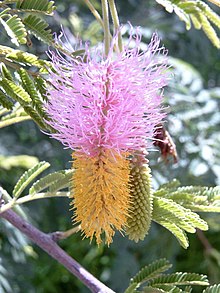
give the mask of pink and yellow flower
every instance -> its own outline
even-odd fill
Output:
[[[130,170],[128,157],[134,155],[147,148],[152,140],[154,127],[163,120],[164,114],[161,110],[161,90],[167,83],[166,51],[160,44],[158,36],[154,34],[150,43],[145,51],[141,52],[140,48],[141,38],[138,33],[130,37],[130,41],[135,39],[135,46],[130,48],[128,43],[120,53],[113,50],[117,37],[113,38],[109,55],[105,56],[100,52],[86,47],[84,56],[78,60],[62,57],[56,53],[50,53],[54,69],[50,74],[50,82],[52,86],[48,91],[48,101],[46,105],[46,110],[50,118],[47,123],[57,131],[51,135],[73,150],[73,166],[75,170],[73,181],[73,204],[75,208],[75,220],[80,222],[86,237],[96,237],[97,242],[101,243],[101,233],[105,233],[107,243],[111,242],[115,230],[123,230],[127,222],[130,199],[129,184],[129,174]]]

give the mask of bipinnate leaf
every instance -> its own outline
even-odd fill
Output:
[[[129,286],[125,291],[124,293],[135,293],[139,291],[135,290],[138,288],[138,283],[133,283],[130,285]]]
[[[176,272],[176,273],[164,275],[162,275],[153,279],[154,280],[150,280],[148,284],[153,287],[155,287],[166,284],[171,285],[179,285],[177,286],[184,285],[198,285],[205,286],[209,285],[209,283],[207,277],[208,276],[192,273],[188,273]]]
[[[29,193],[33,195],[44,190],[49,187],[52,186],[52,188],[58,190],[63,188],[63,186],[67,187],[66,186],[70,185],[70,180],[72,176],[70,176],[70,174],[72,175],[73,171],[71,170],[62,170],[64,171],[60,171],[52,173],[40,179],[34,183],[31,187],[29,191]],[[53,187],[56,185],[56,188]],[[59,185],[59,189],[58,187]]]
[[[71,181],[73,174],[74,170],[72,168],[71,170],[67,170],[63,171],[63,175],[64,175],[63,177],[57,180],[51,184],[49,188],[49,192],[56,192],[60,190],[65,188],[70,187]]]
[[[5,108],[9,110],[12,110],[14,104],[0,89],[0,104]]]
[[[15,198],[18,198],[27,186],[40,174],[50,166],[51,165],[47,162],[44,161],[37,164],[33,167],[25,172],[20,178],[16,184],[12,193]]]
[[[191,293],[191,286],[194,285],[206,286],[209,285],[207,278],[207,276],[194,273],[186,273],[178,272],[170,274],[166,274],[165,271],[169,269],[171,265],[166,259],[162,259],[156,261],[140,270],[136,275],[136,276],[131,279],[129,287],[126,289],[125,293],[141,292],[144,293],[153,292],[157,293],[161,292],[178,293]],[[181,285],[181,288],[177,287]]]
[[[41,18],[36,15],[30,15],[26,17],[25,17],[23,21],[28,30],[37,38],[50,45],[51,45],[53,41],[53,37],[51,31],[52,30],[47,27],[49,26],[47,22]]]
[[[203,29],[204,32],[216,48],[220,48],[220,40],[215,30],[212,25],[212,24],[219,28],[220,26],[220,18],[218,14],[214,12],[208,4],[201,0],[187,0],[183,1],[179,0],[155,0],[160,4],[164,6],[166,10],[170,13],[175,12],[178,17],[185,22],[187,31],[191,28],[191,21],[196,29]],[[215,4],[219,1],[212,0]]]
[[[30,12],[43,12],[46,14],[52,14],[56,7],[54,5],[54,1],[42,0],[30,0],[26,1],[19,0],[16,4],[16,8],[20,10],[24,10]]]
[[[18,123],[26,120],[30,120],[31,118],[30,116],[25,113],[22,107],[17,107],[17,105],[16,103],[12,110],[9,114],[5,113],[6,114],[2,116],[0,120],[0,129],[16,123]]]
[[[18,85],[14,82],[6,78],[2,78],[4,79],[0,80],[0,85],[6,93],[7,94],[22,105],[22,106],[26,104],[31,102],[31,99],[29,95],[22,87]]]
[[[7,8],[0,13],[0,22],[4,28],[5,28],[6,32],[11,39],[12,43],[13,43],[17,46],[19,46],[19,44],[25,44],[26,42],[27,32],[21,18],[17,17],[19,16],[15,14],[12,15],[10,10],[12,10],[9,8]]]
[[[147,281],[156,277],[167,270],[172,267],[172,266],[168,260],[164,259],[160,259],[158,260],[157,260],[151,264],[143,268],[131,279],[131,283],[141,283],[145,281]]]
[[[153,220],[157,223],[159,224],[168,230],[175,236],[182,247],[186,249],[187,247],[188,249],[189,243],[188,238],[184,230],[177,226],[175,223],[171,222],[168,220],[167,219],[165,220],[160,219],[158,220],[154,218]]]
[[[220,284],[217,284],[213,285],[209,287],[207,287],[204,291],[203,289],[202,293],[219,293],[220,291]]]
[[[22,86],[29,95],[32,101],[32,103],[31,104],[35,111],[33,111],[33,114],[36,110],[35,117],[36,115],[35,119],[33,118],[35,121],[37,117],[41,125],[39,125],[43,128],[46,128],[46,126],[43,120],[45,118],[47,118],[46,112],[45,112],[43,107],[41,94],[38,91],[36,87],[33,79],[24,68],[20,68],[17,72],[19,75],[21,80],[21,84]],[[31,117],[33,116],[30,115],[32,114],[27,111]]]
[[[188,248],[188,239],[185,231],[191,233],[195,233],[197,228],[203,230],[207,230],[208,226],[206,222],[199,217],[199,215],[193,212],[189,209],[187,209],[178,204],[174,201],[165,197],[163,194],[163,197],[159,197],[155,196],[153,202],[153,220],[167,229],[176,237],[179,242],[184,248]]]

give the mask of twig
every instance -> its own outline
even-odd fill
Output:
[[[206,237],[203,232],[199,229],[197,229],[196,232],[197,236],[204,247],[206,252],[207,252],[213,249],[212,245],[211,245]]]
[[[79,225],[75,227],[73,227],[73,228],[66,231],[57,231],[49,234],[52,239],[56,242],[62,239],[65,239],[78,232],[79,230],[80,232],[81,226]]]
[[[103,21],[100,15],[97,10],[96,10],[92,4],[89,0],[83,0],[90,10],[92,14],[93,14],[96,19],[100,24],[103,29],[104,26]]]
[[[28,223],[15,213],[11,210],[8,210],[0,214],[0,216],[9,222],[23,233],[41,248],[60,263],[68,270],[74,275],[82,281],[92,292],[97,293],[115,293],[111,289],[106,286],[86,270],[77,262],[72,258],[54,242],[50,235],[44,233]]]
[[[9,199],[9,202],[8,202],[0,208],[0,213],[10,209],[15,206],[18,205],[31,201],[39,199],[49,198],[58,197],[69,197],[69,192],[57,192],[54,194],[55,193],[45,192],[46,193],[41,192],[43,193],[38,193],[34,195],[30,195],[24,196],[15,200],[10,200],[10,198],[6,198]],[[3,189],[3,198],[6,192]]]

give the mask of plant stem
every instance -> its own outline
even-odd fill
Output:
[[[196,229],[197,236],[204,247],[206,251],[207,252],[213,249],[212,245],[211,245],[203,232],[204,231],[199,230],[201,229]]]
[[[104,24],[102,19],[100,15],[97,10],[96,10],[92,4],[89,0],[83,0],[90,10],[96,19],[100,24],[102,27],[103,28],[104,28]]]
[[[66,231],[58,231],[50,233],[51,238],[56,242],[62,239],[65,239],[78,232],[81,230],[81,225],[78,225]]]
[[[120,30],[120,26],[119,19],[116,7],[114,0],[109,0],[109,5],[112,18],[114,26],[114,34],[118,34],[118,46],[121,53],[123,49],[122,38]]]
[[[28,202],[34,200],[47,198],[58,197],[69,197],[70,192],[56,192],[55,194],[53,193],[46,192],[44,193],[39,193],[35,195],[30,195],[24,196],[20,198],[16,199],[16,201],[12,200],[7,203],[1,207],[0,208],[0,214],[10,209],[16,205],[22,204],[26,202]]]
[[[11,210],[8,210],[0,214],[0,216],[9,222],[23,233],[36,244],[46,252],[53,258],[55,259],[80,280],[92,291],[90,292],[99,293],[115,293],[111,289],[106,286],[86,270],[77,262],[72,258],[62,249],[54,242],[51,236],[42,232],[24,220]]]
[[[110,46],[110,33],[109,24],[109,20],[108,5],[107,0],[102,0],[102,12],[103,16],[104,32],[104,40],[105,52],[105,56],[107,56],[109,52]]]

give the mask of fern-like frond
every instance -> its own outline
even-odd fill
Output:
[[[63,189],[68,187],[68,189],[71,185],[71,181],[73,174],[74,170],[72,168],[71,170],[67,170],[63,171],[63,175],[64,175],[63,177],[59,179],[54,182],[49,187],[49,192],[56,192]]]
[[[202,291],[202,293],[219,293],[220,291],[220,284],[216,284],[214,285],[209,287]]]
[[[34,81],[30,75],[29,75],[25,69],[21,68],[16,72],[19,74],[21,80],[21,84],[22,86],[29,95],[32,101],[32,105],[33,107],[36,111],[39,117],[40,121],[41,125],[42,123],[43,128],[45,128],[45,124],[43,121],[43,119],[47,117],[46,113],[44,110],[40,93],[37,90]]]
[[[141,283],[152,279],[156,277],[167,270],[172,267],[172,266],[168,260],[164,259],[160,259],[147,266],[146,266],[139,271],[131,280],[131,283]]]
[[[21,81],[22,81],[21,85],[16,84],[15,82],[6,78],[3,78],[0,82],[0,88],[1,86],[3,92],[10,97],[16,101],[22,106],[24,110],[39,126],[41,128],[46,130],[48,127],[46,123],[44,121],[45,116],[46,118],[46,113],[44,112],[40,98],[33,82],[24,69],[21,69],[17,72],[20,73]]]
[[[3,62],[2,64],[1,62],[1,72],[2,76],[10,80],[13,80],[13,78],[10,71],[8,69]]]
[[[202,14],[200,14],[200,21],[202,25],[202,28],[204,32],[213,44],[215,46],[218,48],[220,48],[220,40],[217,35],[216,31],[214,29],[206,16]]]
[[[24,110],[19,104],[20,103],[16,103],[13,107],[12,111],[10,111],[2,112],[2,115],[0,121],[0,128],[3,128],[13,124],[18,123],[27,120],[31,119],[30,118],[30,116],[26,114]]]
[[[188,273],[176,272],[176,273],[164,275],[162,275],[153,279],[154,280],[150,280],[148,284],[153,287],[156,287],[162,285],[172,285],[176,286],[185,285],[200,285],[205,286],[209,285],[209,283],[207,277],[208,276],[192,273]]]
[[[220,26],[220,19],[219,15],[212,10],[204,1],[200,0],[155,0],[160,4],[164,6],[166,10],[170,13],[175,12],[180,19],[185,22],[187,31],[191,28],[191,21],[196,29],[200,29],[202,28],[204,32],[213,44],[218,48],[220,48],[220,41],[218,36],[215,30],[211,24],[212,23],[219,28]]]
[[[29,193],[33,195],[44,190],[52,185],[52,186],[55,184],[62,182],[64,185],[69,184],[70,184],[70,172],[72,175],[73,171],[71,170],[65,170],[63,171],[55,172],[48,175],[35,182],[32,186],[29,191]],[[59,189],[62,189],[62,185],[61,188]]]
[[[16,14],[12,15],[10,13],[10,8],[7,8],[0,13],[0,22],[4,28],[5,28],[6,32],[11,39],[12,43],[13,43],[18,46],[20,45],[18,44],[25,44],[26,42],[27,32],[23,23],[21,19]]]
[[[24,10],[30,12],[43,12],[50,15],[52,14],[56,7],[54,5],[54,1],[42,0],[30,0],[26,1],[21,0],[17,1],[17,3],[16,8],[19,10]]]
[[[6,78],[2,78],[4,79],[0,80],[0,87],[5,91],[7,95],[13,98],[14,100],[19,102],[22,106],[26,104],[31,102],[31,99],[28,93],[20,86],[16,84],[12,81]]]
[[[161,197],[165,198],[170,199],[182,206],[193,211],[216,212],[220,212],[220,186],[213,187],[193,186],[186,186],[175,188],[172,187],[172,181],[170,186],[168,182],[167,185],[160,186],[163,187],[154,192],[154,197]]]
[[[135,293],[139,291],[135,290],[138,288],[138,283],[133,283],[130,285],[129,286],[125,291],[124,293]]]
[[[172,285],[162,284],[163,285],[158,285],[156,288],[154,287],[149,286],[149,287],[144,288],[145,290],[144,292],[148,292],[150,291],[146,291],[146,289],[150,288],[154,289],[151,291],[153,292],[153,290],[160,290],[159,292],[163,292],[176,293],[183,293],[184,291],[176,286]]]
[[[18,50],[11,49],[8,53],[6,49],[5,52],[5,58],[6,58],[11,61],[23,65],[34,66],[41,69],[42,74],[43,72],[47,73],[46,68],[50,66],[49,62],[39,59],[36,55]],[[1,48],[3,47],[5,46],[1,46]],[[43,70],[45,71],[42,72],[42,69]]]
[[[183,207],[172,200],[166,198],[160,197],[154,197],[153,206],[153,220],[166,228],[174,234],[177,238],[180,243],[184,248],[188,248],[188,241],[184,231],[191,233],[195,233],[197,228],[203,230],[207,230],[208,226],[206,222],[199,217],[199,215],[193,212],[189,209]]]
[[[190,293],[192,289],[191,285],[196,285],[205,286],[209,285],[207,278],[207,276],[194,273],[186,273],[178,272],[170,274],[166,274],[165,271],[169,269],[171,265],[165,258],[160,260],[156,261],[142,269],[137,273],[135,277],[132,278],[130,284],[125,293],[141,292],[143,293],[147,292],[151,293],[155,292],[184,293]],[[181,288],[177,287],[181,285]]]
[[[52,30],[47,27],[49,26],[47,22],[39,17],[35,15],[29,15],[23,19],[23,21],[28,30],[37,38],[40,40],[41,40],[50,45],[51,45],[53,41],[53,37],[51,31]]]
[[[150,286],[148,287],[146,287],[140,292],[145,293],[165,293],[168,291],[165,291],[161,289],[157,288],[154,288]],[[173,292],[174,291],[170,291],[168,292]],[[138,291],[134,291],[132,292],[136,292]]]
[[[35,85],[37,89],[40,93],[43,100],[47,100],[47,92],[46,90],[47,86],[46,82],[41,76],[37,76],[34,81],[35,83]]]
[[[27,186],[40,174],[50,166],[51,165],[47,162],[43,162],[45,161],[39,163],[30,169],[25,172],[20,178],[16,184],[14,188],[13,193],[14,198],[18,198]]]
[[[153,221],[154,221],[162,226],[168,230],[175,236],[182,247],[186,249],[187,247],[188,249],[189,243],[188,238],[186,234],[183,229],[179,228],[176,224],[167,220],[162,219],[155,216],[153,217]]]
[[[12,110],[14,104],[0,89],[0,104],[5,108],[9,110]]]
[[[41,115],[39,115],[37,111],[32,107],[34,106],[28,105],[23,105],[23,108],[25,111],[34,121],[40,128],[44,130],[48,129],[48,127],[46,123],[44,121]]]
[[[191,233],[195,232],[197,228],[204,230],[208,230],[208,225],[196,212],[220,212],[220,186],[214,187],[188,186],[178,187],[179,183],[174,181],[161,185],[161,188],[154,192],[153,207],[153,220],[167,229],[174,234],[180,243],[184,248],[188,248],[188,240],[184,231]]]

